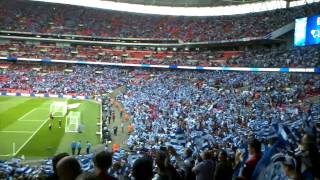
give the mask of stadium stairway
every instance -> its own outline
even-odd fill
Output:
[[[269,39],[275,39],[289,32],[290,31],[294,30],[294,27],[295,23],[293,22],[291,23],[286,25],[270,33],[265,36],[264,37],[264,38]]]
[[[120,125],[121,125],[121,121],[122,119],[120,116],[120,110],[123,109],[121,103],[116,100],[116,97],[124,91],[124,87],[120,87],[116,89],[111,93],[110,94],[110,98],[113,99],[112,107],[115,113],[115,122],[113,123],[111,119],[111,124],[107,127],[110,129],[114,128],[112,127],[114,126],[118,126],[118,129],[117,136],[114,136],[113,133],[113,129],[112,131],[111,129],[112,135],[112,143],[107,147],[110,149],[112,149],[113,144],[119,144],[121,149],[123,149],[127,150],[127,146],[128,134],[127,126],[128,126],[130,121],[124,121],[124,132],[122,133]],[[124,113],[125,115],[125,112]]]

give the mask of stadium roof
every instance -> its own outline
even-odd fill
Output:
[[[320,0],[110,0],[43,0],[31,0],[34,1],[41,1],[55,3],[68,4],[82,6],[105,9],[130,12],[150,14],[168,15],[189,16],[216,16],[227,15],[242,14],[254,12],[258,12],[284,8],[287,6],[287,1],[292,1],[289,6],[292,7],[302,5],[315,2],[320,2]],[[184,7],[179,5],[185,3]],[[220,4],[222,6],[217,6]],[[197,4],[197,6],[193,5]]]
[[[108,0],[110,1],[126,3],[135,4],[149,5],[160,6],[164,6],[183,7],[207,7],[220,6],[237,5],[249,3],[262,2],[269,1],[271,0]]]

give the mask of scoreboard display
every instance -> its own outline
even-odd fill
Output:
[[[320,15],[316,15],[316,16],[307,17],[298,19],[296,19],[295,24],[294,43],[295,46],[300,46],[313,45],[320,44]]]

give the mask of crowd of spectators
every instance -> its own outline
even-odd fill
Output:
[[[178,51],[166,50],[159,51],[154,49],[147,50],[135,48],[136,49],[128,49],[124,48],[120,49],[108,47],[90,45],[84,46],[78,45],[58,47],[54,44],[37,44],[39,45],[29,44],[18,41],[14,41],[10,43],[0,45],[0,56],[11,57],[35,58],[42,59],[77,60],[99,62],[125,63],[138,64],[179,65],[204,66],[225,66],[248,67],[266,67],[270,68],[275,67],[298,67],[307,68],[320,67],[320,46],[292,47],[263,48],[259,47],[242,51],[229,51],[207,50]],[[231,53],[234,52],[234,55],[225,56],[225,53]]]
[[[320,3],[315,3],[304,6],[257,13],[251,13],[243,15],[231,16],[207,17],[160,16],[158,15],[148,15],[133,13],[112,11],[67,5],[41,3],[41,2],[14,0],[4,0],[0,2],[0,29],[4,30],[28,32],[39,33],[66,34],[87,35],[85,36],[118,37],[153,38],[169,38],[180,39],[184,41],[207,41],[226,40],[243,38],[264,36],[280,27],[293,22],[297,18],[319,14]]]
[[[0,45],[0,56],[11,57],[36,58],[43,59],[74,60],[92,61],[105,62],[122,63],[145,64],[158,64],[181,65],[204,65],[209,66],[215,64],[215,60],[221,58],[223,55],[223,51],[212,51],[208,50],[204,51],[172,51],[166,50],[160,51],[152,49],[148,50],[138,49],[114,48],[91,45],[83,46],[79,45],[75,46],[65,46],[59,47],[54,44],[29,44],[19,41],[15,41],[10,43]]]
[[[183,71],[128,69],[78,65],[57,67],[53,64],[47,65],[13,63],[7,69],[0,72],[1,81],[0,90],[12,89],[27,90],[31,92],[72,93],[91,95],[100,95],[122,85],[126,92],[116,97],[130,117],[134,130],[129,136],[127,143],[129,150],[120,149],[113,154],[112,165],[105,166],[101,169],[94,157],[99,156],[96,153],[87,157],[76,156],[81,159],[79,165],[85,174],[81,174],[81,170],[74,171],[83,178],[96,175],[102,178],[112,176],[119,179],[131,177],[138,179],[205,179],[297,179],[320,178],[317,170],[319,166],[320,124],[320,103],[319,99],[320,85],[319,75],[313,74],[227,72]],[[14,176],[15,168],[3,161],[0,168],[7,167],[9,173],[3,176]],[[103,107],[106,113],[110,113],[110,101],[105,98]],[[58,164],[63,165],[63,161],[57,164],[58,175],[61,179],[67,171],[59,172]],[[79,163],[72,157],[68,157],[64,162]],[[32,168],[23,166],[25,170],[22,174],[30,172]],[[34,67],[43,69],[33,72]],[[35,175],[41,174],[36,167]],[[108,140],[108,136],[104,134],[104,141]],[[51,168],[45,174],[53,173]],[[105,170],[112,166],[107,174]]]
[[[0,86],[1,90],[15,89],[22,90],[28,93],[39,93],[62,94],[73,94],[93,96],[93,95],[102,94],[111,90],[119,86],[123,83],[120,77],[127,72],[125,70],[94,67],[82,66],[76,66],[76,68],[72,68],[72,66],[69,70],[67,66],[63,65],[57,68],[50,65],[44,66],[35,65],[34,67],[30,68],[30,65],[21,65],[19,66],[11,66],[11,68],[5,71],[0,74],[3,80]]]
[[[297,75],[261,73],[203,73],[181,72],[158,72],[148,79],[144,78],[134,83],[139,85],[129,85],[127,93],[118,98],[130,114],[136,130],[128,139],[128,145],[132,150],[143,149],[161,149],[161,146],[173,147],[175,152],[171,154],[171,162],[177,169],[182,168],[175,154],[184,154],[185,148],[190,148],[195,155],[206,149],[218,152],[223,149],[231,159],[238,158],[236,149],[244,150],[249,136],[253,136],[263,143],[264,153],[266,154],[268,147],[281,147],[283,141],[289,143],[293,152],[297,147],[303,134],[316,130],[305,125],[312,121],[319,123],[319,97],[316,103],[308,105],[302,101],[308,95],[319,91],[318,77],[309,78],[306,74]],[[282,175],[268,171],[267,173],[257,172],[261,176],[275,177]],[[248,172],[241,171],[250,175],[243,175],[249,180],[256,165]],[[265,157],[270,161],[270,157],[280,151],[279,149],[273,151]],[[280,137],[275,136],[279,131],[287,134]],[[239,175],[239,168],[235,166],[235,176]],[[261,157],[260,153],[258,159],[254,160],[254,165]],[[307,88],[311,82],[311,89]]]
[[[284,48],[276,48],[272,49],[262,48],[257,48],[252,50],[244,51],[244,53],[240,55],[227,60],[227,65],[235,66],[248,67],[320,67],[320,46],[305,46],[307,47]]]
[[[69,94],[99,96],[122,86],[126,91],[116,97],[130,117],[134,130],[129,135],[127,143],[128,150],[121,148],[112,154],[106,151],[96,152],[86,155],[73,156],[63,153],[45,161],[39,166],[22,165],[19,159],[8,161],[0,161],[0,178],[29,179],[143,179],[168,180],[215,179],[319,179],[320,121],[320,76],[315,74],[296,74],[274,73],[187,71],[153,70],[77,65],[6,63],[0,62],[1,67],[0,72],[0,91],[21,91],[31,93]],[[186,17],[147,15],[112,11],[67,5],[49,4],[38,2],[14,0],[2,0],[0,4],[0,29],[5,30],[38,33],[67,34],[108,37],[165,38],[180,39],[184,41],[206,41],[225,40],[263,36],[299,18],[319,13],[320,3],[314,3],[307,6],[234,16],[208,17]],[[0,45],[0,55],[9,57],[42,58],[112,62],[178,65],[216,66],[220,65],[254,67],[319,67],[319,46],[292,48],[261,49],[247,50],[229,59],[223,59],[223,52],[207,51],[176,52],[114,49],[97,46],[81,46],[59,47],[55,45],[42,46],[17,42]],[[105,97],[101,100],[103,104],[102,143],[112,143],[112,134],[107,124],[113,116],[112,101]],[[225,60],[226,64],[214,62],[220,58]]]

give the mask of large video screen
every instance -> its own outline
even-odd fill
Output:
[[[304,46],[309,45],[320,44],[320,15],[316,15],[318,16],[305,17],[305,18],[296,19],[295,24],[294,43],[295,46]]]

